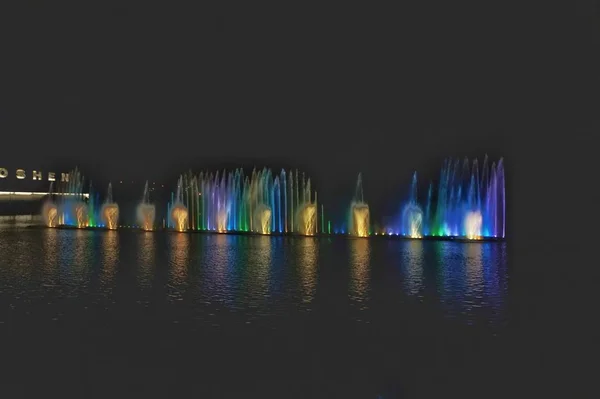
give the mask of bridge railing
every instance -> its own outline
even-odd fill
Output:
[[[42,196],[50,195],[50,193],[46,192],[28,192],[8,191],[0,191],[0,196],[32,196],[30,197],[38,196]],[[85,198],[89,198],[89,193],[77,194],[79,193],[52,193],[52,195],[61,196],[82,196]]]

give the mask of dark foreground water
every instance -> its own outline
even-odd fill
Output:
[[[509,309],[510,273],[507,244],[404,241],[379,239],[305,238],[188,234],[37,229],[0,225],[0,329],[2,341],[2,390],[11,396],[56,394],[89,397],[263,397],[385,398],[459,394],[487,397],[505,394],[507,349],[506,339],[511,321]]]

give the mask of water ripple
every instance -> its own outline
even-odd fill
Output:
[[[470,243],[415,241],[382,241],[362,239],[327,239],[311,237],[284,237],[151,233],[124,231],[100,231],[10,228],[0,228],[0,299],[13,312],[45,313],[48,319],[70,317],[100,306],[104,312],[127,312],[132,317],[151,317],[180,322],[192,320],[210,326],[250,321],[256,323],[271,317],[290,317],[294,314],[325,314],[370,323],[375,315],[385,314],[387,318],[401,317],[401,309],[413,300],[436,305],[446,317],[465,319],[466,323],[494,324],[506,318],[507,277],[506,243]],[[49,310],[40,312],[39,303]]]

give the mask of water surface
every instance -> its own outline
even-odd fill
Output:
[[[508,322],[508,282],[507,247],[505,243],[469,243],[375,239],[316,238],[40,229],[27,229],[16,223],[0,226],[0,306],[0,330],[12,342],[7,348],[15,380],[27,375],[45,378],[55,389],[65,389],[58,376],[67,371],[79,377],[66,385],[85,395],[124,388],[150,395],[187,388],[209,396],[256,393],[286,397],[354,397],[374,397],[391,392],[415,392],[432,357],[477,353],[473,346],[502,335]]]

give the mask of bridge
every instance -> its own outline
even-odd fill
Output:
[[[8,216],[23,215],[36,215],[40,213],[42,202],[49,196],[49,192],[37,191],[0,191],[0,215]],[[85,199],[89,199],[89,193],[78,194],[70,193],[52,193],[53,196],[60,197],[77,196]]]
[[[18,200],[33,201],[41,199],[50,194],[47,192],[38,192],[16,191],[0,191],[0,201],[14,201]],[[52,193],[52,195],[57,196],[82,196],[85,198],[89,198],[89,193],[78,194],[72,193]]]

